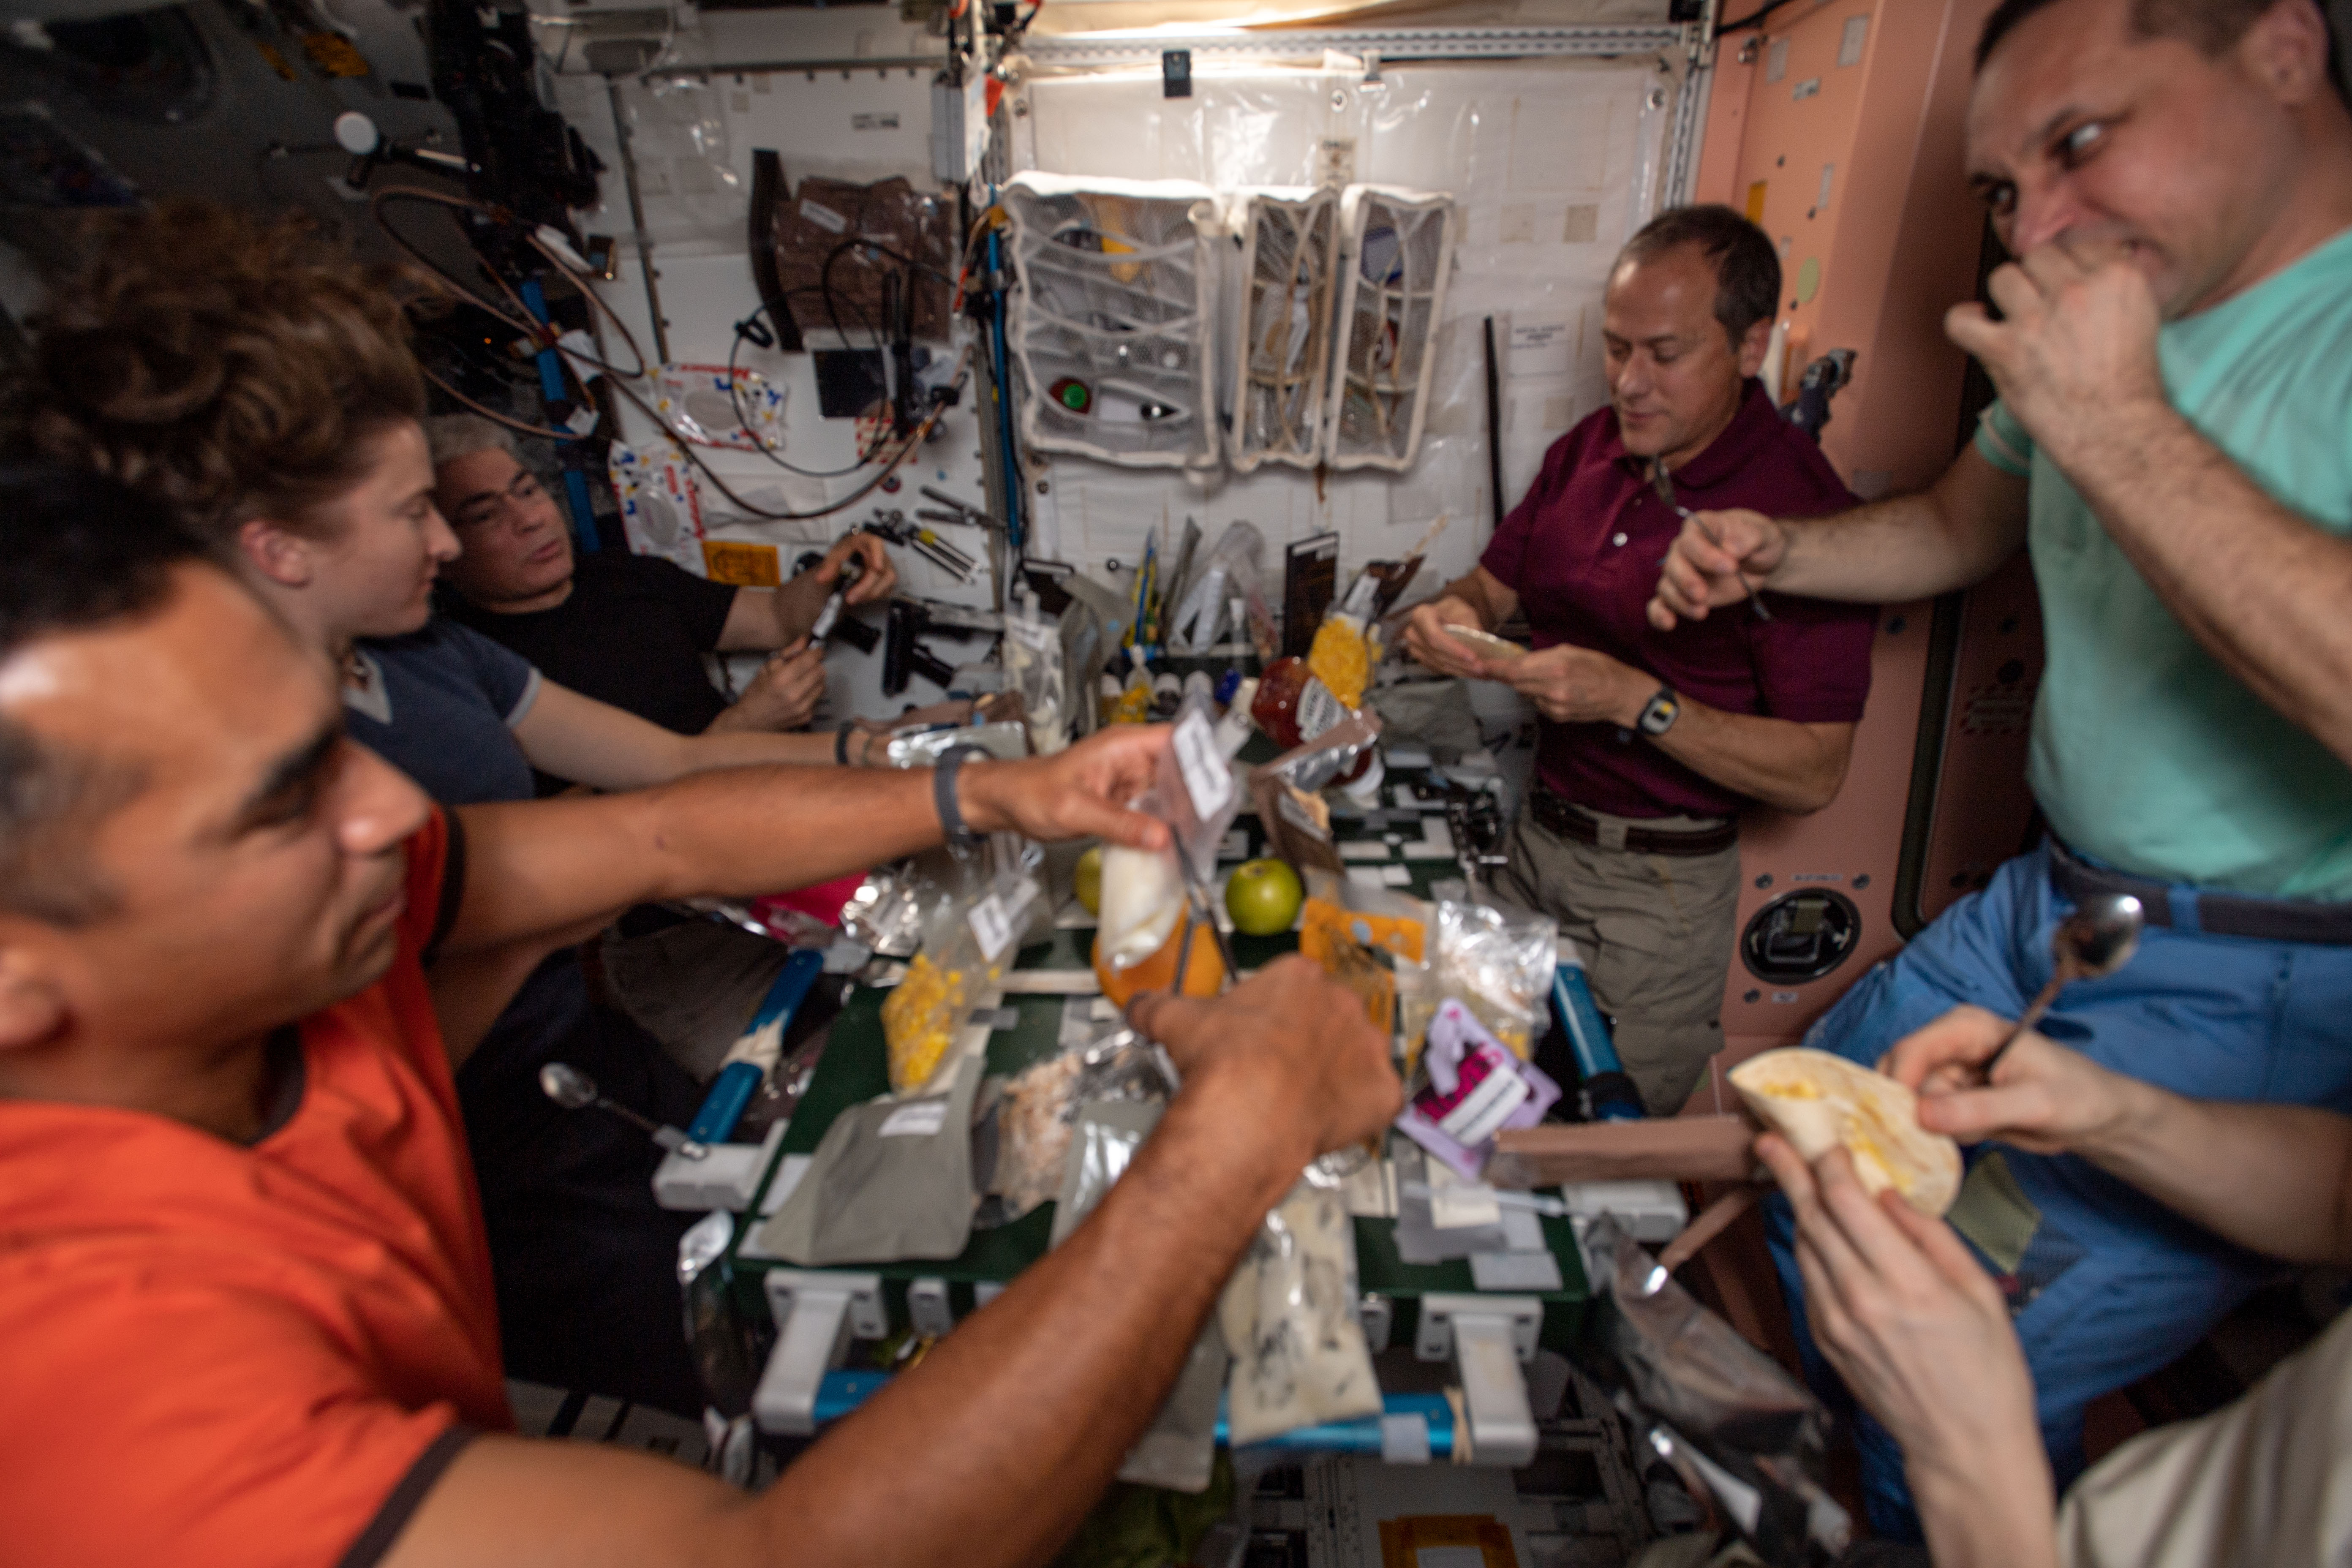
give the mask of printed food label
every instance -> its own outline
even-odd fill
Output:
[[[1426,1089],[1415,1100],[1421,1110],[1445,1133],[1467,1148],[1477,1148],[1494,1136],[1512,1112],[1533,1092],[1500,1047],[1482,1041],[1461,1061],[1455,1092],[1443,1096]]]
[[[884,1120],[878,1130],[878,1135],[883,1137],[937,1135],[944,1124],[949,1102],[944,1099],[933,1099],[908,1104],[894,1111]]]
[[[1216,744],[1204,713],[1195,708],[1176,727],[1172,741],[1181,776],[1197,816],[1205,821],[1220,813],[1232,798],[1234,788],[1232,774]]]
[[[1331,842],[1329,831],[1287,795],[1276,798],[1277,809],[1284,820],[1309,836],[1317,841],[1327,844]]]
[[[1012,942],[1013,931],[1012,918],[1002,900],[992,892],[974,905],[967,919],[985,961],[995,963]]]
[[[849,225],[846,217],[833,209],[813,200],[803,199],[800,204],[801,216],[806,220],[837,235],[844,233]]]
[[[1296,714],[1302,742],[1312,742],[1344,719],[1349,710],[1319,679],[1309,679],[1301,689],[1296,710]]]

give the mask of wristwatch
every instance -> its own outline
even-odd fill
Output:
[[[1654,738],[1664,734],[1673,726],[1679,715],[1682,700],[1670,686],[1662,686],[1644,704],[1637,719],[1637,726],[1641,732]]]
[[[947,841],[951,847],[968,848],[981,843],[981,836],[973,832],[962,819],[957,795],[957,779],[963,763],[970,758],[991,759],[993,754],[979,745],[967,743],[948,747],[933,763],[934,804]]]

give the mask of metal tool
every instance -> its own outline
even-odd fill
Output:
[[[888,542],[913,550],[949,574],[968,584],[976,580],[981,563],[940,536],[929,528],[908,521],[902,510],[878,510],[872,520],[861,526]]]
[[[657,1123],[635,1110],[604,1096],[593,1078],[564,1062],[549,1062],[540,1069],[539,1079],[543,1092],[557,1105],[570,1111],[594,1107],[616,1115],[646,1131],[656,1144],[687,1159],[698,1160],[707,1157],[710,1150],[675,1126]]]
[[[1693,512],[1679,503],[1662,455],[1653,458],[1651,468],[1653,489],[1663,503],[1682,519],[1695,523],[1709,541],[1719,548],[1724,546],[1719,536]],[[1760,590],[1751,585],[1748,591],[1748,601],[1759,619],[1769,622],[1774,618],[1760,597]]]
[[[1172,990],[1176,995],[1183,995],[1191,950],[1195,932],[1205,924],[1214,942],[1225,971],[1219,990],[1228,989],[1238,981],[1238,968],[1230,944],[1215,920],[1213,907],[1202,877],[1181,844],[1173,848],[1185,885],[1190,917],[1180,947]]]
[[[810,630],[809,639],[812,644],[821,644],[831,633],[843,613],[846,595],[863,575],[864,564],[860,557],[852,553],[844,560],[834,588],[826,599]]]
[[[2056,966],[2051,978],[1999,1047],[1982,1063],[1979,1070],[1989,1080],[1994,1067],[2018,1037],[2036,1026],[2047,1013],[2063,987],[2073,981],[2105,977],[2119,971],[2134,956],[2144,928],[2145,913],[2139,899],[2126,894],[2109,894],[2085,900],[2058,926],[2052,939]]]

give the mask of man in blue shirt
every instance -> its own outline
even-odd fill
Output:
[[[2053,835],[1861,982],[1816,1027],[1811,1042],[1864,1063],[1960,1002],[2015,1016],[2051,974],[2050,932],[2078,900],[2104,890],[2137,893],[2153,925],[2136,962],[2112,979],[2069,987],[2044,1028],[2101,1064],[2189,1097],[2352,1107],[2352,125],[2315,0],[2006,0],[1985,25],[1967,127],[1970,176],[2017,261],[1990,279],[2000,320],[1974,303],[1954,308],[1947,330],[1985,365],[2000,395],[1972,444],[1929,491],[1805,524],[1714,512],[1687,526],[1664,563],[1652,618],[1664,628],[1746,596],[1753,584],[1829,598],[1906,601],[1966,587],[2026,544],[2042,595],[2049,654],[2034,720],[2030,780]],[[2004,1147],[1976,1159],[1952,1220],[2002,1280],[2034,1377],[2043,1433],[2062,1483],[2080,1466],[2083,1406],[2181,1354],[2263,1278],[2258,1262],[2080,1159]],[[1864,1485],[1880,1528],[1903,1528],[1910,1508],[1892,1440],[1864,1423]],[[1792,1298],[1801,1288],[1785,1243],[1780,1255]]]

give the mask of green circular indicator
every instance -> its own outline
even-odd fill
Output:
[[[1808,258],[1800,267],[1796,281],[1796,299],[1801,305],[1810,303],[1818,294],[1821,279],[1821,265],[1817,258]]]

